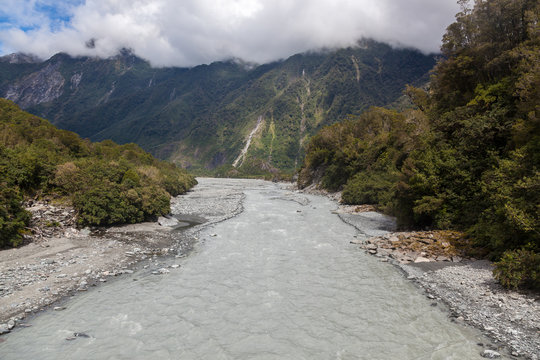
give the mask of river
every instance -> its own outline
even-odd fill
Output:
[[[169,258],[156,260],[148,267],[69,300],[64,311],[49,311],[33,319],[29,328],[15,330],[0,346],[0,358],[5,359],[462,359],[480,359],[479,332],[451,322],[445,312],[424,296],[392,266],[366,254],[348,241],[361,232],[341,221],[332,211],[337,206],[326,198],[295,193],[277,184],[259,181],[219,180],[201,179],[200,189],[231,187],[244,193],[243,210],[238,216],[205,228],[200,234],[200,240],[191,254],[183,259]],[[162,275],[151,274],[156,267],[166,267],[172,264],[181,265]],[[362,233],[381,232],[374,222],[370,222]],[[75,332],[86,336],[73,337]]]

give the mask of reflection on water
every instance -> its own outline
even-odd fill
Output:
[[[197,249],[180,263],[175,259],[165,260],[122,280],[108,284],[72,300],[63,312],[48,312],[32,321],[33,327],[9,334],[0,346],[1,359],[471,359],[480,358],[476,332],[451,323],[439,308],[435,307],[392,267],[366,255],[348,242],[358,232],[330,212],[336,207],[325,198],[294,194],[270,183],[202,179],[206,188],[243,186],[247,195],[243,214],[205,230]],[[150,274],[153,268],[179,263],[180,268],[170,268],[170,273],[158,276]],[[67,341],[76,332],[87,334],[88,338],[80,337]]]

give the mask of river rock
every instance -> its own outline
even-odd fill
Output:
[[[168,227],[172,227],[178,225],[179,221],[175,218],[170,217],[172,218],[163,217],[163,216],[158,218],[158,224],[161,226]]]
[[[8,321],[7,325],[9,330],[12,330],[15,326],[15,321],[12,319]]]
[[[448,261],[446,262],[451,261],[449,260],[451,259],[446,256],[440,255],[442,256],[437,256],[436,261]]]
[[[157,275],[166,274],[170,272],[168,269],[164,268],[160,268],[160,269],[153,271],[152,274]]]
[[[377,250],[377,248],[378,248],[376,244],[368,244],[364,247],[368,250]]]
[[[431,260],[427,258],[422,256],[418,256],[414,261],[414,263],[431,262]]]
[[[0,324],[0,335],[5,334],[10,332],[10,330],[8,324]]]
[[[501,357],[501,354],[493,350],[485,349],[481,354],[481,356],[485,358],[492,359]]]

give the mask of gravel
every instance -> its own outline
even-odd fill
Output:
[[[28,205],[35,217],[32,222],[33,237],[26,238],[27,245],[18,248],[0,251],[0,334],[9,332],[16,325],[25,326],[24,319],[53,306],[58,311],[63,306],[57,306],[62,300],[92,288],[120,276],[132,274],[133,268],[154,266],[159,256],[185,257],[191,250],[198,239],[198,232],[204,227],[233,217],[242,211],[243,188],[247,184],[240,179],[236,185],[212,190],[206,184],[212,180],[201,179],[201,185],[184,195],[171,199],[173,213],[192,225],[180,231],[175,230],[176,221],[161,221],[166,226],[161,226],[158,222],[136,224],[104,229],[77,229],[73,227],[75,212],[68,207],[53,206],[45,202],[34,202]],[[156,267],[157,274],[168,274],[168,269]],[[250,180],[250,184],[259,184]],[[181,267],[177,264],[172,269]]]
[[[338,209],[334,212],[344,221],[359,229],[359,235],[350,241],[353,245],[363,247],[367,253],[379,257],[381,261],[390,263],[399,268],[407,279],[414,282],[425,293],[428,298],[443,304],[449,309],[449,316],[454,321],[470,325],[482,331],[493,343],[483,345],[491,348],[486,350],[480,355],[486,358],[498,358],[503,353],[510,357],[540,360],[540,297],[537,293],[512,291],[503,288],[493,277],[493,264],[486,260],[465,259],[459,256],[446,256],[432,252],[408,252],[397,247],[389,251],[387,244],[409,237],[421,239],[429,232],[395,233],[391,218],[381,214],[375,215],[369,207],[358,212],[358,207],[337,205]],[[327,195],[324,191],[311,188],[306,192],[318,195]],[[328,195],[333,200],[339,203],[340,193]],[[381,223],[370,219],[387,219]]]

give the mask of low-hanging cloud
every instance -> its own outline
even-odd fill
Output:
[[[262,63],[287,57],[295,53],[323,48],[354,45],[361,38],[371,38],[397,45],[417,48],[424,52],[438,52],[444,30],[453,20],[458,7],[454,0],[218,0],[86,0],[84,4],[74,5],[65,11],[70,14],[69,21],[52,27],[50,22],[31,9],[32,20],[42,22],[34,25],[34,29],[23,31],[17,26],[0,27],[0,40],[6,50],[32,53],[44,58],[61,51],[74,55],[85,55],[106,57],[116,54],[120,48],[129,48],[156,66],[191,66],[235,57],[250,62]],[[24,17],[25,12],[20,10],[20,17]]]

